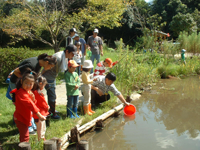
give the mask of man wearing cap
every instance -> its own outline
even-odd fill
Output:
[[[82,38],[80,38],[78,34],[75,34],[74,38],[75,40],[75,46],[77,42],[80,42],[81,44],[81,49],[83,57],[81,59],[81,63],[83,66],[83,63],[85,59],[85,57],[84,57],[86,54],[86,41]]]
[[[112,67],[118,63],[118,61],[114,62],[112,62],[112,59],[108,58],[105,59],[105,60],[98,63],[95,69],[94,73],[94,77],[97,76],[101,75],[105,75],[106,67],[112,68]]]
[[[103,46],[102,46],[103,44],[102,39],[98,36],[97,36],[99,32],[98,29],[95,28],[93,32],[93,35],[88,37],[87,44],[88,48],[89,46],[92,53],[92,55],[90,59],[91,59],[93,64],[94,64],[94,59],[98,60],[97,61],[97,65],[100,61],[100,53],[102,57],[103,55]],[[91,73],[93,73],[93,69],[92,68]]]
[[[98,104],[106,101],[110,99],[110,94],[108,92],[110,91],[116,96],[120,99],[120,101],[126,105],[129,105],[128,101],[127,103],[123,96],[117,89],[114,84],[113,84],[116,79],[116,77],[114,73],[109,73],[105,76],[99,76],[99,77],[95,79],[97,80],[93,82],[91,86],[91,102],[93,107],[97,106]]]
[[[69,35],[66,39],[66,48],[69,44],[73,44],[73,35],[74,37],[75,33],[77,33],[77,32],[75,28],[73,28],[69,30]]]
[[[68,64],[68,59],[72,59],[76,53],[77,49],[75,45],[69,44],[64,51],[61,51],[54,54],[53,56],[56,57],[57,61],[56,65],[50,70],[45,71],[44,69],[42,72],[43,76],[47,79],[48,84],[45,87],[46,91],[47,89],[48,103],[50,107],[50,110],[53,114],[52,118],[55,119],[60,119],[60,115],[59,117],[55,112],[56,94],[55,92],[56,80],[55,80],[59,72],[63,72],[67,70]]]

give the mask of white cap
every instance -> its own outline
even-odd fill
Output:
[[[182,49],[182,52],[186,52],[186,50],[184,49]]]
[[[98,29],[96,27],[93,32],[95,33],[99,33]]]
[[[85,60],[83,64],[82,68],[93,68],[94,67],[91,60]]]

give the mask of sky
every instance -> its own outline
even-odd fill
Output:
[[[150,2],[154,0],[145,0],[146,2]]]

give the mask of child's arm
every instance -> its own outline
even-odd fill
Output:
[[[75,87],[76,85],[76,83],[71,81],[70,78],[70,76],[68,76],[67,72],[64,77],[65,78],[66,86],[69,87]]]
[[[89,76],[88,77],[86,73],[82,73],[82,79],[83,83],[88,84],[92,84],[93,82],[93,80],[91,80],[90,81]]]
[[[37,112],[36,114],[41,121],[47,120],[46,119],[43,115],[42,116],[40,112]]]

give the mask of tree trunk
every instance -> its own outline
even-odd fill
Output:
[[[57,52],[59,52],[59,46],[58,45],[54,45],[54,50],[55,54]]]

